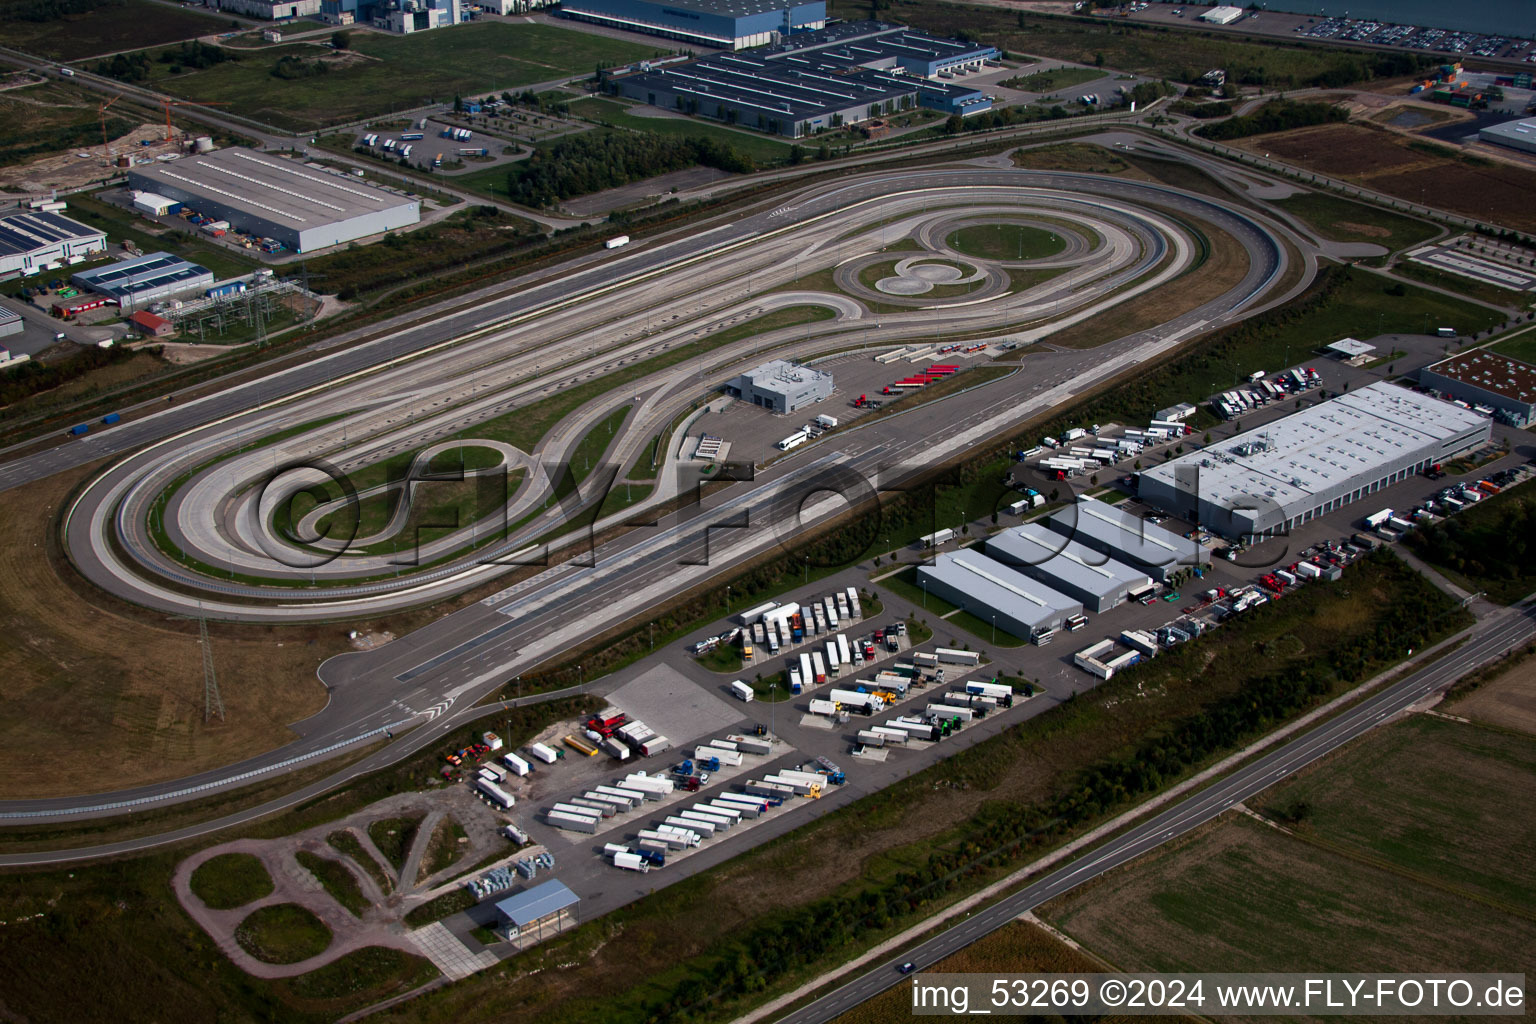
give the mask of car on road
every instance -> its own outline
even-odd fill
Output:
[[[912,973],[916,969],[914,963],[910,961],[907,961],[897,966],[898,973],[904,975]]]

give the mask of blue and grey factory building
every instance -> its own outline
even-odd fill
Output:
[[[977,88],[954,83],[952,79],[1000,58],[997,48],[929,36],[897,25],[869,21],[843,24],[794,36],[749,53],[731,52],[660,68],[645,66],[608,76],[608,90],[650,105],[713,118],[793,139],[919,107],[965,116],[991,110],[991,100]]]

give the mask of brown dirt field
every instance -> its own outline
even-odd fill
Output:
[[[1016,921],[978,940],[973,944],[927,968],[924,972],[995,974],[1022,973],[1089,973],[1112,969],[1086,953],[1075,949],[1035,923]],[[887,990],[835,1019],[832,1024],[895,1024],[913,1019],[911,980]],[[1100,1024],[1128,1020],[1113,1016],[1098,1018]]]
[[[1408,167],[1424,162],[1438,162],[1438,158],[1408,150],[1390,134],[1353,124],[1331,124],[1265,135],[1237,143],[1240,147],[1256,152],[1266,152],[1322,173],[1347,177],[1355,177]]]
[[[27,189],[74,188],[101,181],[116,173],[105,156],[98,136],[93,145],[73,148],[0,170],[0,185]],[[132,153],[137,156],[153,156],[169,152],[179,152],[179,140],[183,133],[177,130],[177,140],[168,146],[163,143],[165,135],[164,124],[143,123],[125,135],[109,140],[108,151],[113,154]],[[81,152],[89,154],[84,160],[75,155]],[[147,140],[153,145],[145,147],[140,143]]]
[[[1043,907],[1038,916],[1125,971],[1179,971],[1529,970],[1536,962],[1533,922],[1436,889],[1412,884],[1396,873],[1306,843],[1244,816],[1231,814]]]
[[[1467,696],[1444,707],[1445,712],[1492,725],[1536,735],[1536,659],[1528,659],[1513,666],[1506,672],[1479,687]]]
[[[1479,163],[1410,149],[1414,139],[1400,132],[1356,124],[1335,124],[1259,136],[1236,144],[1251,152],[1272,154],[1298,166],[1348,180],[1413,203],[1426,203],[1466,216],[1490,221],[1522,231],[1536,231],[1536,171],[1502,162]]]
[[[0,503],[0,574],[9,584],[0,591],[0,698],[7,712],[0,720],[0,791],[15,799],[117,789],[182,776],[263,752],[294,738],[288,724],[319,711],[327,698],[314,673],[322,658],[345,648],[345,627],[336,626],[283,631],[214,626],[214,658],[228,720],[204,724],[201,654],[194,623],[140,612],[111,610],[107,598],[98,604],[85,600],[74,586],[86,586],[49,559],[61,504],[93,468],[51,477]],[[58,757],[61,745],[91,751],[89,757]]]

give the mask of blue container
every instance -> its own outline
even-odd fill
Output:
[[[120,414],[114,412],[108,414],[103,417],[101,422],[105,425],[112,425],[118,423],[121,418]]]
[[[80,424],[71,428],[69,432],[71,436],[81,436],[87,434],[89,430],[89,424]]]

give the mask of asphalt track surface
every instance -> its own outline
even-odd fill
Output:
[[[1276,300],[1268,291],[1284,267],[1283,251],[1248,213],[1227,213],[1210,200],[1158,186],[1070,175],[965,169],[884,176],[809,190],[802,197],[721,231],[737,241],[759,237],[759,222],[805,219],[922,186],[1027,184],[1033,188],[1096,188],[1131,203],[1152,196],[1169,208],[1213,220],[1240,240],[1252,254],[1245,278],[1227,293],[1165,325],[1084,355],[1091,366],[939,403],[837,435],[835,448],[818,446],[712,498],[603,548],[587,563],[567,562],[372,652],[339,656],[321,667],[331,700],[322,712],[295,727],[301,738],[275,751],[217,771],[118,793],[0,804],[0,820],[74,819],[123,813],[131,808],[195,798],[339,751],[351,744],[414,723],[420,727],[353,767],[318,784],[317,792],[398,760],[475,714],[474,702],[517,673],[688,587],[706,580],[840,510],[843,500],[891,490],[912,475],[1155,356],[1206,325],[1239,316]],[[616,265],[647,272],[724,245],[699,237],[633,253],[615,264],[578,272],[566,283],[539,286],[510,301],[520,310],[581,294],[574,281],[593,287],[612,285]],[[335,374],[330,368],[301,367],[278,375],[289,392],[313,387],[322,401]],[[481,310],[450,317],[462,334],[495,327],[508,313]],[[375,358],[392,359],[398,348],[432,343],[404,336],[371,345]],[[167,443],[196,451],[204,435],[194,430]],[[314,612],[290,599],[272,610],[303,618]],[[102,476],[109,482],[150,454],[131,456]],[[217,597],[206,592],[201,600],[218,615]],[[205,415],[226,412],[216,395]],[[110,576],[94,581],[110,590],[119,580]],[[240,817],[246,821],[272,809],[256,808]],[[420,591],[396,596],[420,601]],[[346,353],[364,363],[365,351]],[[84,531],[70,530],[72,544]]]
[[[1233,807],[1386,721],[1485,662],[1536,636],[1532,609],[1501,614],[1489,620],[1463,646],[1216,783],[1022,889],[969,916],[914,949],[883,962],[812,1003],[778,1019],[781,1024],[821,1024],[905,980],[897,968],[910,960],[920,971],[1015,920],[1023,914],[1210,821]]]
[[[534,530],[513,537],[494,551],[467,555],[427,572],[398,570],[386,556],[309,566],[275,564],[273,547],[260,545],[261,515],[249,515],[234,531],[241,536],[219,538],[208,524],[199,536],[175,532],[172,537],[196,558],[231,574],[288,576],[304,583],[337,575],[373,576],[372,581],[318,592],[210,579],[211,573],[196,574],[163,557],[157,559],[144,533],[147,508],[162,487],[180,472],[227,453],[275,429],[278,423],[290,424],[394,402],[392,445],[373,444],[367,462],[449,435],[451,431],[506,410],[512,403],[496,392],[477,400],[475,410],[467,412],[458,404],[429,415],[428,410],[450,405],[448,398],[435,400],[422,409],[420,428],[414,406],[409,411],[411,437],[402,433],[407,415],[398,402],[436,397],[433,382],[404,384],[416,373],[434,373],[434,368],[409,364],[387,367],[385,381],[336,384],[316,390],[305,402],[291,403],[250,424],[239,421],[222,423],[213,431],[181,435],[143,451],[104,474],[72,509],[68,526],[72,556],[91,580],[123,598],[168,611],[195,612],[199,600],[206,614],[231,619],[289,620],[331,615],[377,613],[442,597],[485,580],[487,558],[517,550]],[[1284,267],[1283,256],[1263,228],[1241,213],[1228,213],[1210,201],[1177,194],[1162,187],[1077,176],[1015,172],[963,171],[955,172],[920,172],[823,190],[798,203],[790,203],[733,226],[729,238],[719,230],[706,233],[723,239],[709,248],[719,264],[719,250],[752,238],[754,250],[774,221],[806,223],[860,202],[879,201],[894,189],[904,194],[901,200],[908,203],[954,197],[956,185],[982,193],[988,188],[1029,185],[1029,191],[1098,190],[1106,195],[1163,202],[1184,213],[1201,215],[1236,234],[1250,253],[1251,271],[1241,286],[1164,326],[1163,332],[1175,336],[1184,327],[1201,326],[1250,307]],[[982,303],[882,317],[882,339],[893,341],[922,336],[936,327],[994,329],[1009,309]],[[1073,295],[1077,303],[1123,301],[1125,287],[1161,253],[1154,248],[1148,256],[1089,288],[1078,282]],[[125,587],[130,573],[106,539],[113,516],[117,521],[111,528],[132,559],[146,565],[175,585],[204,591],[196,599],[171,588]],[[564,293],[557,297],[539,295],[546,289],[536,287],[516,301],[519,307],[541,308],[540,321],[564,315],[584,297],[580,284],[550,285]],[[667,420],[692,393],[674,394],[672,404],[651,409],[647,418],[632,420],[618,453],[627,455],[650,438],[650,427]],[[539,458],[556,462],[578,442],[581,431],[613,406],[594,403],[584,421],[563,430],[564,449],[540,447]],[[658,248],[660,254],[684,244],[689,248],[667,254],[675,261],[698,257],[703,237]],[[259,479],[253,470],[227,482],[226,495],[257,486]],[[656,253],[644,252],[630,258],[638,260],[629,276],[655,271]],[[181,498],[176,497],[165,518],[168,528],[185,529]],[[195,513],[208,517],[222,496],[206,488]],[[263,609],[218,600],[221,594],[269,602]],[[674,371],[665,385],[676,391],[692,373]],[[833,228],[867,212],[841,213],[827,221]],[[548,486],[525,497],[523,508],[548,494]],[[470,331],[494,334],[494,322],[479,322]],[[322,445],[312,444],[301,453],[309,459],[325,451]],[[373,344],[385,346],[405,347],[406,339],[388,338]],[[573,369],[587,379],[602,371],[600,366]],[[266,456],[249,456],[242,464],[251,468],[262,463]],[[331,429],[330,443],[340,443],[345,427]],[[821,238],[820,260],[836,255]],[[776,233],[796,239],[796,228],[777,227]],[[617,288],[611,281],[594,290],[601,295]],[[133,485],[136,505],[121,500]],[[1069,207],[1084,200],[1075,198],[1057,200]],[[451,353],[437,353],[433,360],[446,363]],[[463,358],[453,364],[461,369],[472,369]],[[83,452],[91,442],[89,437],[76,443]],[[840,322],[832,326],[846,336],[848,328]],[[1176,225],[1158,224],[1164,231],[1177,231]],[[279,452],[273,448],[273,469],[279,464]],[[1132,287],[1156,287],[1154,279]],[[1036,306],[1050,308],[1050,296]],[[690,267],[685,274],[699,275],[698,267]],[[1005,330],[998,332],[1006,338],[1018,333]],[[653,502],[672,496],[658,493]],[[1088,304],[1079,317],[1096,308]],[[82,521],[91,523],[90,531],[81,528]],[[825,345],[837,344],[835,333]],[[547,384],[538,393],[549,393]]]

